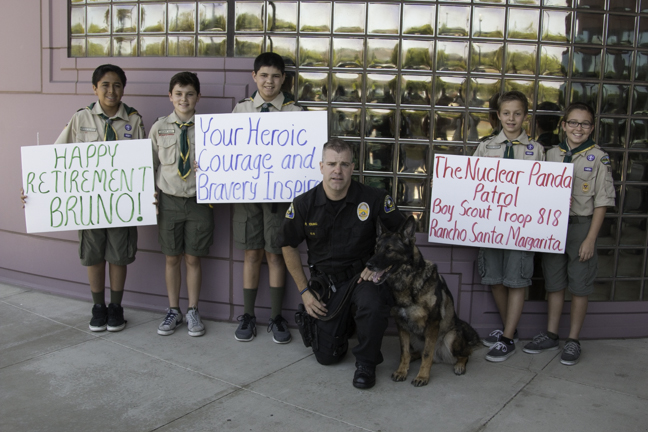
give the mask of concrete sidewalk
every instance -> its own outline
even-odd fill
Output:
[[[165,314],[126,309],[127,329],[118,333],[93,333],[88,330],[91,303],[0,284],[0,428],[1,432],[108,431],[366,431],[648,431],[648,339],[584,341],[581,362],[572,368],[559,364],[560,350],[531,356],[520,351],[504,363],[495,364],[485,361],[486,347],[477,350],[468,364],[466,376],[455,376],[450,365],[434,364],[430,385],[421,388],[391,381],[390,374],[398,365],[399,351],[397,337],[386,337],[383,347],[385,362],[377,368],[378,382],[372,390],[360,391],[351,386],[355,360],[349,354],[342,364],[326,367],[317,364],[309,348],[304,348],[297,331],[293,330],[294,341],[286,345],[274,344],[264,325],[258,326],[258,337],[249,343],[237,342],[233,336],[236,324],[205,321],[207,334],[199,338],[188,337],[185,326],[166,338],[155,333]],[[421,362],[415,362],[409,375],[410,381]]]

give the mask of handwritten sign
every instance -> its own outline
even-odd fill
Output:
[[[564,253],[569,213],[569,204],[573,179],[573,165],[561,163],[446,155],[435,155],[429,234],[429,242],[503,249],[535,251],[551,253]]]
[[[322,111],[307,112],[244,113],[196,116],[196,158],[198,165],[196,192],[198,202],[207,203],[250,202],[288,202],[317,185],[322,177],[319,168],[323,144],[327,141],[327,113]]]
[[[28,197],[25,207],[26,227],[28,233],[144,225],[153,225],[157,224],[154,200],[154,184],[151,140],[146,139],[72,144],[61,144],[21,147],[24,194]]]

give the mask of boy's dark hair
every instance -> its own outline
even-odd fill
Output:
[[[539,128],[546,132],[550,132],[554,131],[557,127],[560,121],[560,115],[554,114],[540,114],[540,111],[560,111],[560,106],[555,103],[546,101],[539,104],[536,109],[536,122]]]
[[[353,157],[353,149],[351,145],[347,142],[339,138],[330,138],[329,141],[324,144],[322,151],[331,150],[335,151],[336,153],[340,153],[344,151],[349,151]]]
[[[512,101],[518,101],[522,103],[525,115],[528,113],[528,100],[526,96],[522,93],[514,90],[515,91],[509,91],[504,93],[499,97],[498,104],[498,112],[501,107],[502,103]]]
[[[595,116],[595,112],[593,108],[588,104],[580,102],[576,102],[571,104],[570,104],[565,113],[563,117],[562,121],[565,122],[572,111],[577,110],[587,111],[591,116],[591,120],[594,124]]]
[[[171,78],[169,86],[169,93],[172,93],[175,85],[186,86],[190,85],[193,86],[197,93],[200,94],[200,82],[198,78],[196,73],[187,71],[183,72],[180,72],[176,74]]]
[[[272,67],[276,68],[281,71],[282,75],[285,73],[285,64],[283,58],[279,55],[275,53],[271,52],[265,52],[256,57],[254,64],[254,73],[258,72],[260,68],[264,67]]]
[[[127,87],[126,86],[127,81],[125,73],[122,68],[118,66],[110,64],[105,64],[97,67],[93,73],[92,78],[92,82],[93,86],[97,87],[100,79],[106,74],[110,72],[113,72],[118,75],[122,83],[123,87]]]

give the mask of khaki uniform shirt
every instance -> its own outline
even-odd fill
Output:
[[[249,97],[242,100],[235,106],[232,112],[235,113],[245,113],[260,112],[265,101],[257,91],[254,98]],[[270,102],[269,112],[284,111],[302,111],[302,108],[291,101],[284,105],[284,95],[281,91],[278,96]]]
[[[523,130],[517,140],[523,144],[513,145],[514,155],[514,159],[541,161],[545,160],[544,148],[539,142],[530,139]],[[507,147],[505,143],[508,139],[503,130],[497,135],[486,140],[480,143],[473,156],[503,158]]]
[[[105,129],[105,121],[97,114],[105,114],[97,101],[92,110],[86,107],[81,109],[75,113],[55,142],[56,144],[94,142],[105,141],[104,131]],[[144,127],[142,119],[138,112],[134,112],[129,115],[126,110],[122,102],[115,116],[111,117],[113,128],[116,130],[117,140],[132,139],[145,139],[145,134]]]
[[[615,205],[615,193],[609,156],[596,144],[594,147],[586,151],[572,156],[572,160],[574,173],[572,189],[572,201],[569,215],[586,216],[592,215],[595,207],[610,207]],[[565,154],[557,146],[547,151],[547,161],[563,162]]]
[[[156,186],[166,194],[184,198],[196,196],[196,177],[193,171],[185,179],[181,178],[178,171],[178,162],[180,158],[180,141],[181,129],[175,122],[182,122],[174,112],[167,116],[159,118],[152,127],[149,133],[149,137],[152,142]],[[187,136],[190,152],[189,158],[193,170],[193,162],[195,158],[195,126],[187,128]],[[190,122],[195,122],[195,116],[191,117]]]

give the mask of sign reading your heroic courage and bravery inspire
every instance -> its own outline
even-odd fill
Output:
[[[569,206],[573,180],[573,164],[481,157],[471,157],[448,155],[435,155],[430,214],[429,242],[504,249],[533,251],[564,254],[569,212]]]
[[[155,187],[154,182],[151,139],[29,146],[21,147],[23,183],[24,192],[27,197],[25,207],[26,229],[28,233],[146,225],[157,224],[154,200]]]
[[[319,166],[323,145],[327,140],[327,113],[322,111],[302,112],[244,113],[228,114],[196,115],[195,134],[195,149],[198,168],[196,180],[196,193],[198,202],[206,203],[251,202],[288,202],[317,185],[322,180]]]

